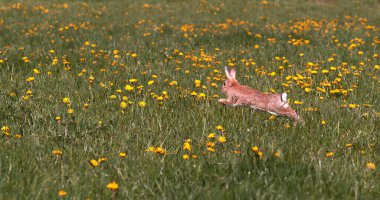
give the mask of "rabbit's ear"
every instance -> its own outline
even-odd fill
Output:
[[[230,76],[234,79],[236,79],[236,73],[235,69],[231,69],[230,74]]]
[[[225,72],[228,79],[232,78],[231,77],[229,71],[228,72],[228,68],[229,67],[225,66]]]

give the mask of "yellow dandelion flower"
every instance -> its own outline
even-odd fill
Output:
[[[261,160],[263,157],[263,153],[260,151],[256,153],[257,157]]]
[[[68,97],[64,97],[62,101],[64,102],[62,103],[68,104],[72,103],[71,102],[69,98]]]
[[[206,137],[208,138],[212,139],[210,138],[215,138],[216,134],[215,133],[211,133]]]
[[[61,119],[61,117],[60,116],[56,116],[55,119],[56,121],[60,121]]]
[[[215,148],[209,147],[208,146],[207,151],[211,152],[215,152]]]
[[[325,125],[326,123],[325,119],[324,121],[323,119],[321,122],[322,125]]]
[[[9,126],[6,125],[2,127],[1,130],[3,132],[9,132],[10,130]]]
[[[91,75],[88,79],[91,84],[93,82],[95,78],[92,76]]]
[[[70,108],[71,109],[68,109],[67,113],[69,114],[73,114],[74,112],[74,110]]]
[[[97,160],[93,159],[89,161],[90,163],[93,167],[97,167],[99,164],[99,162]]]
[[[277,151],[274,153],[274,157],[279,158],[280,158],[281,154],[279,151]]]
[[[155,151],[155,147],[151,146],[147,148],[144,150],[147,152],[154,152]]]
[[[37,69],[33,69],[33,73],[36,74],[40,74],[40,71]]]
[[[183,145],[183,149],[186,150],[191,151],[191,144],[189,142],[185,142]]]
[[[67,194],[67,192],[63,190],[59,190],[58,192],[58,196],[63,197],[61,196],[66,196]]]
[[[333,157],[334,156],[334,152],[329,152],[324,155],[327,157]]]
[[[152,85],[154,82],[154,80],[150,80],[149,82],[148,80],[148,85]]]
[[[132,58],[136,58],[137,56],[137,54],[136,53],[132,53],[131,56]]]
[[[62,151],[58,150],[53,150],[52,153],[54,155],[62,155]]]
[[[376,167],[375,163],[371,162],[368,162],[367,164],[367,168],[371,170],[375,170],[376,168]]]
[[[295,105],[302,105],[303,103],[303,102],[296,100],[294,102]]]
[[[206,146],[209,147],[215,147],[215,143],[213,142],[207,142]]]
[[[108,188],[106,189],[113,190],[114,191],[118,189],[119,187],[118,183],[114,182],[110,182],[112,183],[108,183],[106,187]]]
[[[225,143],[227,141],[225,136],[221,136],[218,138],[218,142],[223,143]]]
[[[120,152],[119,155],[119,157],[123,158],[127,156],[127,153],[123,152]]]
[[[123,100],[120,104],[120,106],[123,110],[124,109],[129,105],[125,102]]]
[[[222,131],[224,130],[223,126],[219,125],[218,126],[217,124],[216,129]]]
[[[164,149],[161,147],[156,147],[154,151],[154,152],[162,155],[166,153],[165,149]]]
[[[350,143],[344,145],[346,146],[344,147],[348,148],[352,148],[354,146]]]
[[[181,157],[185,160],[188,160],[189,159],[189,155],[187,154],[185,154]]]
[[[146,102],[142,101],[141,101],[137,104],[141,107],[145,107],[146,106]]]
[[[134,87],[130,85],[126,85],[125,88],[126,91],[131,91],[135,88]]]
[[[129,79],[130,84],[131,83],[135,83],[138,82],[138,79]]]
[[[36,79],[33,77],[29,77],[25,80],[28,82],[32,82]]]
[[[257,146],[253,146],[251,149],[251,151],[255,152],[256,153],[260,152],[259,151],[259,148]]]

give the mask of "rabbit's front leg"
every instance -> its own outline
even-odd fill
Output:
[[[234,103],[228,99],[219,99],[218,102],[225,105],[232,106]]]

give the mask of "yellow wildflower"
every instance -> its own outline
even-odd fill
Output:
[[[216,134],[215,133],[211,133],[206,137],[209,138],[215,138]]]
[[[218,138],[218,142],[223,143],[225,143],[227,141],[225,136],[221,136]]]
[[[371,170],[375,170],[376,168],[376,167],[375,163],[371,162],[368,162],[367,164],[367,168]]]
[[[62,151],[58,150],[53,150],[52,153],[54,155],[62,155]]]
[[[259,148],[257,146],[253,146],[251,149],[253,152],[258,153],[259,152]]]
[[[140,101],[139,104],[140,107],[145,107],[146,106],[146,102],[142,101]]]
[[[113,190],[113,191],[118,189],[119,185],[115,182],[112,182],[107,184],[107,189]]]
[[[334,156],[334,152],[329,152],[325,154],[326,157],[330,157]]]
[[[59,190],[58,192],[58,196],[63,197],[61,196],[66,196],[67,194],[67,192],[63,190]]]
[[[186,150],[191,151],[191,144],[189,142],[185,142],[183,145],[183,149]]]
[[[99,164],[99,162],[97,160],[93,159],[89,161],[90,163],[93,167],[97,167]]]
[[[130,85],[126,85],[125,88],[125,90],[130,91],[131,91],[135,88],[134,87]]]

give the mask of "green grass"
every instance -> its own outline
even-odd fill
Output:
[[[0,139],[0,199],[184,199],[375,199],[380,196],[380,130],[379,43],[380,17],[378,1],[266,1],[201,1],[148,1],[144,3],[137,1],[107,1],[69,2],[55,1],[0,2],[0,124],[2,132]],[[224,77],[224,65],[236,66],[238,81],[262,91],[287,92],[293,106],[307,122],[304,126],[294,125],[291,120],[242,107],[223,107],[217,100],[224,97],[220,90]],[[120,185],[115,193],[105,187],[113,180]],[[162,147],[165,151],[164,155],[147,151],[149,147]],[[263,154],[261,159],[250,149],[256,145]],[[93,168],[89,160],[108,159]],[[187,139],[191,139],[191,152],[182,148]],[[208,151],[207,142],[215,142],[215,152]],[[169,96],[161,101],[156,98],[166,91]],[[133,91],[125,91],[125,85],[135,86]],[[194,80],[200,80],[203,87],[195,87]],[[375,170],[368,169],[367,163],[375,163]],[[228,140],[224,143],[217,142],[222,135]],[[59,190],[67,192],[66,196],[58,197]],[[120,107],[121,102],[130,103],[125,109]],[[52,150],[60,150],[62,155],[53,155]],[[216,133],[216,139],[207,138],[210,133]],[[65,97],[70,99],[70,106],[62,101]],[[146,107],[139,107],[139,101],[145,101]],[[124,151],[128,155],[123,158],[118,155]],[[182,159],[185,154],[191,155],[188,160]],[[329,151],[334,153],[332,157],[325,156]],[[220,124],[225,131],[215,129]],[[28,77],[34,77],[34,81],[27,82]],[[70,107],[75,113],[67,113]],[[303,102],[296,106],[295,101]]]

